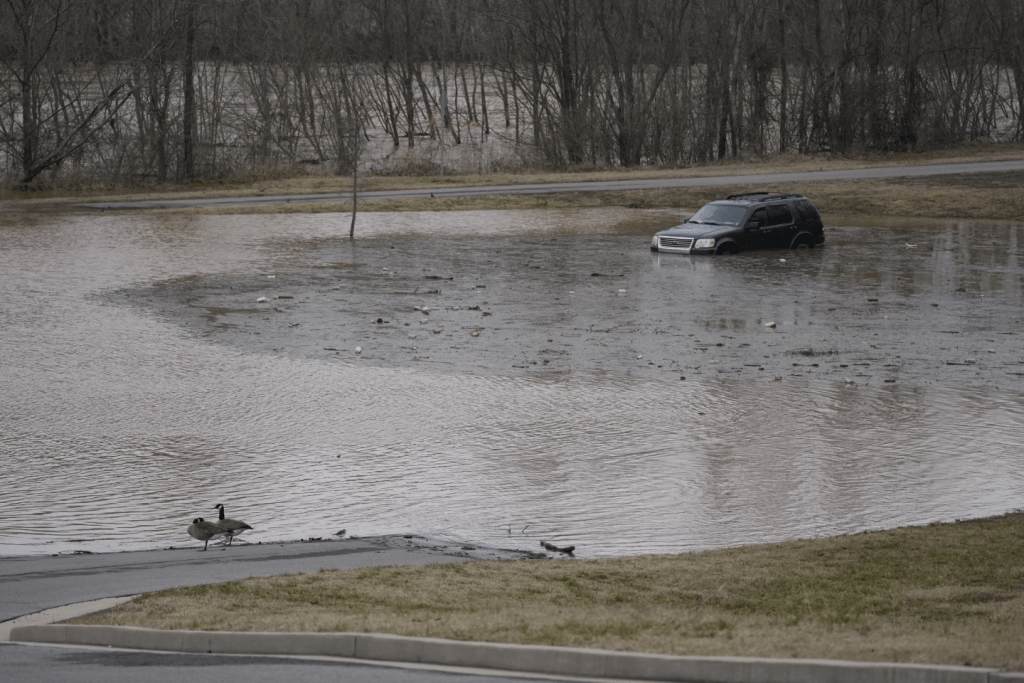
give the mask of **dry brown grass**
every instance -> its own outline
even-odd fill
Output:
[[[213,630],[378,632],[469,640],[590,647],[653,653],[821,658],[987,666],[1024,671],[1024,513],[990,519],[691,554],[582,561],[486,562],[413,568],[384,568],[345,572],[329,571],[167,591],[146,596],[108,612],[77,622]]]

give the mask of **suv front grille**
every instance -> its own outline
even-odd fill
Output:
[[[694,239],[690,237],[675,237],[659,236],[659,248],[670,249],[680,249],[689,251],[691,249]]]

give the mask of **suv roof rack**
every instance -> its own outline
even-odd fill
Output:
[[[728,200],[739,200],[762,201],[782,199],[801,198],[803,195],[796,193],[762,192],[748,192],[730,195],[725,198]]]

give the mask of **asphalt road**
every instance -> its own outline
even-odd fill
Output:
[[[253,683],[276,682],[301,683],[366,683],[384,681],[391,683],[451,683],[470,680],[474,683],[521,682],[523,678],[487,674],[469,675],[464,672],[355,663],[322,659],[180,654],[108,650],[93,648],[75,648],[0,644],[0,676],[5,683],[159,683],[170,681],[187,681],[191,683]]]
[[[741,184],[760,185],[799,182],[873,179],[976,173],[1006,172],[1024,170],[1024,160],[884,167],[844,170],[686,178],[651,179],[468,187],[436,188],[364,192],[359,193],[360,199],[402,199],[434,197],[461,197],[503,195],[524,195],[719,186]],[[101,210],[129,210],[208,207],[219,206],[247,206],[267,204],[348,201],[352,193],[328,193],[323,194],[257,196],[249,197],[122,202],[102,202],[81,204],[80,207]]]
[[[233,581],[250,577],[313,572],[323,569],[353,569],[377,566],[409,566],[470,561],[469,557],[451,554],[451,548],[411,541],[409,548],[395,547],[402,539],[350,539],[322,542],[255,545],[212,546],[204,552],[195,547],[130,553],[5,557],[0,560],[0,621],[68,604],[185,586]],[[44,683],[50,681],[138,682],[187,680],[191,682],[243,683],[265,681],[313,682],[324,681],[364,682],[437,683],[466,679],[466,672],[427,670],[320,659],[158,653],[82,648],[17,645],[0,642],[0,679],[7,683]],[[472,680],[481,682],[522,680],[481,673]]]
[[[377,566],[412,566],[467,561],[471,559],[420,547],[401,548],[389,547],[386,543],[367,540],[348,539],[322,542],[273,544],[235,544],[230,547],[211,545],[205,553],[198,547],[139,552],[49,556],[17,556],[0,558],[0,622],[62,605],[186,586],[234,581],[250,577],[315,572],[321,569],[353,569]]]

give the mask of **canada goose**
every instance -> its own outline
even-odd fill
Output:
[[[195,539],[204,541],[204,551],[207,549],[208,541],[213,538],[220,535],[229,535],[230,533],[228,529],[218,524],[206,521],[202,518],[196,518],[188,528],[187,533]]]
[[[218,504],[213,507],[219,510],[219,518],[217,524],[227,529],[228,544],[230,545],[234,537],[242,533],[247,530],[251,530],[253,528],[243,521],[227,518],[225,516],[225,512],[223,504]]]

